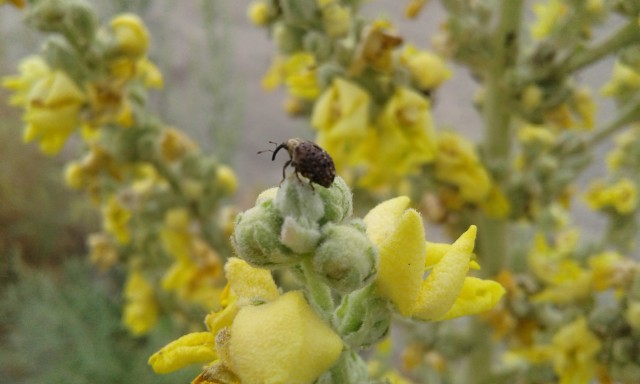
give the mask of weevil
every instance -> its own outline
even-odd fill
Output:
[[[269,151],[273,152],[272,161],[274,161],[278,152],[284,148],[288,151],[290,158],[284,165],[283,170],[283,181],[286,176],[285,170],[290,164],[295,170],[296,177],[300,180],[300,174],[310,180],[308,181],[313,190],[313,182],[326,188],[330,187],[334,180],[336,172],[334,162],[328,153],[318,145],[308,140],[297,138],[293,138],[279,144],[275,142],[269,141],[277,147],[273,150],[265,150],[257,153]]]

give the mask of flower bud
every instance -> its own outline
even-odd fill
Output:
[[[353,211],[352,198],[352,193],[345,181],[340,177],[336,177],[330,188],[319,188],[317,192],[324,203],[324,215],[321,220],[324,222],[329,222],[340,223],[347,218],[351,216]]]
[[[285,54],[291,54],[295,52],[301,48],[302,44],[300,31],[282,22],[277,22],[273,27],[273,37],[276,44],[280,53]]]
[[[217,166],[216,175],[216,180],[219,186],[223,191],[225,195],[229,196],[233,194],[237,191],[238,183],[236,176],[232,169],[228,166],[224,165]]]
[[[252,23],[257,26],[262,26],[267,25],[272,17],[272,11],[269,6],[265,1],[253,1],[250,5],[247,11],[247,16]]]
[[[318,191],[315,191],[309,187],[307,183],[299,182],[293,173],[283,181],[278,191],[274,200],[275,206],[283,217],[290,216],[299,221],[304,225],[313,223],[318,221],[325,215],[325,210],[321,196]]]
[[[315,0],[281,0],[278,2],[282,10],[284,19],[293,25],[307,24],[313,22],[316,17],[316,13],[317,9],[315,4]]]
[[[315,227],[308,228],[300,225],[293,217],[289,216],[284,219],[281,232],[281,242],[296,253],[301,254],[309,253],[314,249],[321,237],[321,234],[317,225]]]
[[[304,51],[313,53],[314,57],[319,61],[323,61],[327,59],[331,53],[332,47],[331,41],[324,35],[316,31],[308,31],[304,37],[303,42]]]
[[[344,298],[336,313],[338,318],[338,330],[344,341],[354,349],[374,344],[384,337],[387,333],[390,325],[391,315],[387,301],[375,294],[375,285],[371,285],[353,292]]]
[[[71,77],[76,83],[80,83],[87,77],[84,69],[80,64],[81,60],[72,46],[63,38],[59,36],[52,36],[47,39],[43,46],[43,50],[42,55],[48,65],[52,68],[61,69]]]
[[[280,240],[281,228],[283,223],[283,219],[275,208],[272,200],[267,200],[262,203],[242,213],[238,214],[235,225],[235,230],[232,240],[233,245],[238,256],[254,266],[271,267],[293,263],[298,261],[299,257],[292,252],[283,245]]]
[[[313,269],[330,287],[340,292],[347,293],[363,287],[375,274],[376,249],[365,234],[352,226],[327,224],[323,229],[325,237],[315,252],[313,259]]]
[[[136,58],[146,55],[149,43],[149,37],[147,29],[140,18],[133,14],[122,14],[111,20],[111,26],[116,42],[116,49],[119,53]]]

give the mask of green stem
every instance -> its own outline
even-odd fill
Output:
[[[614,33],[608,38],[596,46],[582,50],[576,50],[575,54],[569,56],[560,67],[561,74],[565,75],[573,73],[580,69],[590,65],[608,55],[624,47],[640,41],[640,27],[637,20],[633,19],[623,27]]]
[[[587,142],[587,147],[594,147],[630,123],[640,120],[640,96],[636,96],[633,100],[628,101],[623,108],[620,109],[618,116],[604,125],[604,128],[594,134]]]
[[[493,59],[485,71],[485,95],[483,111],[484,129],[483,156],[486,164],[498,186],[502,185],[507,181],[511,154],[511,112],[509,106],[512,92],[506,79],[517,61],[519,32],[521,23],[523,0],[500,0],[497,28],[492,39],[493,44],[492,55]],[[495,275],[505,265],[508,256],[507,239],[507,220],[490,218],[482,215],[479,221],[479,243],[483,266],[485,275]],[[471,383],[480,383],[487,382],[491,374],[493,351],[486,327],[477,324],[474,343],[475,348],[470,357],[470,363],[467,380]]]
[[[331,292],[330,288],[325,285],[318,277],[313,270],[312,259],[309,257],[304,260],[301,264],[306,282],[305,287],[308,294],[308,299],[316,309],[321,317],[331,325],[333,325],[333,315],[335,307],[334,301]]]
[[[483,110],[483,114],[485,129],[483,152],[485,162],[498,186],[504,184],[508,175],[508,167],[510,163],[511,149],[511,134],[510,130],[511,116],[508,106],[511,93],[508,84],[505,80],[505,75],[515,64],[518,51],[517,42],[523,4],[522,0],[502,0],[501,4],[498,27],[495,33],[493,51],[494,60],[490,61],[490,67],[486,69],[485,85],[486,93]],[[507,228],[506,221],[482,216],[479,224],[480,248],[484,270],[487,275],[493,275],[501,269],[507,257]]]

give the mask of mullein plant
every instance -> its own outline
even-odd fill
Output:
[[[494,307],[504,294],[504,288],[495,281],[468,276],[469,270],[479,268],[473,256],[477,228],[471,225],[453,244],[433,243],[426,240],[421,214],[409,207],[410,199],[405,196],[389,199],[376,206],[362,219],[353,216],[352,193],[344,180],[338,176],[330,187],[312,186],[291,174],[277,187],[266,190],[259,195],[254,207],[238,215],[232,238],[236,256],[228,260],[224,268],[228,283],[221,296],[222,310],[210,312],[205,321],[208,331],[190,333],[170,343],[150,357],[149,362],[157,373],[168,373],[194,363],[207,364],[194,383],[362,383],[371,381],[368,366],[357,351],[382,341],[387,335],[393,315],[424,322],[438,322],[486,311]],[[393,373],[382,372],[381,379],[393,377]],[[271,271],[278,271],[278,284]]]
[[[464,382],[542,382],[587,383],[594,379],[630,383],[640,381],[638,322],[638,264],[631,253],[637,245],[638,219],[640,92],[640,4],[634,0],[541,0],[525,4],[524,0],[440,1],[448,16],[432,41],[434,52],[406,43],[388,19],[367,20],[359,14],[361,0],[256,0],[248,7],[249,20],[268,31],[277,50],[262,83],[265,89],[286,87],[285,111],[295,117],[307,119],[316,132],[316,141],[333,156],[339,174],[361,190],[381,198],[398,192],[410,195],[424,208],[425,216],[456,236],[474,223],[479,226],[478,255],[484,276],[494,276],[507,290],[506,299],[491,313],[470,324],[469,342],[451,343],[449,338],[425,337],[416,328],[412,342],[402,350],[404,371],[437,373],[446,381],[453,370],[445,364],[456,355],[470,357],[469,374]],[[453,129],[438,130],[431,116],[432,96],[451,75],[447,59],[466,67],[480,86],[473,101],[481,118],[482,138],[477,145]],[[583,69],[608,59],[615,62],[611,79],[601,88],[601,95],[615,99],[618,109],[601,123],[596,121],[596,104],[591,91],[578,76]],[[608,219],[602,236],[582,233],[571,221],[571,205],[575,200]],[[615,146],[606,159],[607,175],[578,193],[576,181],[586,167],[593,163],[598,148],[613,139]],[[407,3],[406,16],[413,19],[423,11],[426,0],[413,0]],[[609,21],[612,29],[596,37],[595,29]],[[405,316],[413,311],[395,303],[398,310]],[[384,258],[380,258],[378,276],[384,276]],[[385,292],[384,283],[375,292]]]
[[[14,92],[8,103],[24,109],[24,141],[37,143],[42,152],[52,156],[58,154],[74,135],[78,156],[67,163],[64,179],[70,188],[85,193],[101,213],[103,229],[87,238],[91,261],[102,271],[118,266],[127,270],[124,292],[123,324],[135,335],[143,335],[152,329],[161,314],[181,314],[180,318],[190,318],[194,313],[219,307],[219,295],[224,285],[223,264],[232,249],[228,241],[233,221],[233,208],[226,200],[235,193],[237,182],[232,169],[200,151],[195,143],[179,130],[163,123],[148,110],[147,101],[149,89],[163,87],[162,75],[147,56],[150,38],[144,23],[134,14],[118,14],[106,25],[99,25],[97,15],[86,2],[79,0],[29,1],[24,12],[25,24],[47,35],[40,53],[26,58],[19,64],[19,75],[4,77],[2,85]]]

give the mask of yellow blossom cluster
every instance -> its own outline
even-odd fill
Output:
[[[608,207],[613,208],[618,214],[625,215],[633,213],[637,206],[637,186],[629,179],[624,177],[614,183],[608,185],[601,181],[597,181],[591,184],[585,196],[585,200],[590,207],[595,210],[601,210]]]

